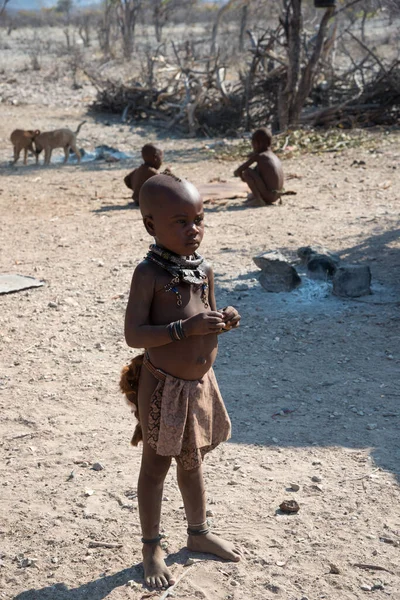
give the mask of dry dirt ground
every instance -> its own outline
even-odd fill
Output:
[[[400,193],[399,132],[372,133],[377,151],[358,149],[294,158],[285,162],[289,188],[298,192],[277,207],[244,209],[238,200],[208,206],[202,251],[215,265],[218,305],[234,304],[242,315],[241,329],[222,338],[215,370],[233,423],[232,439],[205,458],[207,502],[213,529],[243,546],[245,559],[236,565],[200,555],[187,567],[184,514],[173,468],[166,479],[162,521],[168,547],[168,565],[180,580],[170,597],[190,599],[233,600],[339,600],[400,598],[399,431],[399,234],[398,211]],[[155,140],[165,148],[166,163],[198,185],[216,177],[231,178],[233,164],[215,160],[204,147],[205,141],[159,136],[154,129],[121,124],[117,117],[87,116],[83,102],[64,89],[62,103],[45,91],[30,102],[21,74],[9,85],[3,73],[4,87],[26,95],[14,105],[7,99],[0,106],[0,271],[34,276],[46,281],[42,288],[0,296],[0,491],[0,598],[22,600],[104,600],[166,598],[161,592],[150,593],[143,588],[136,489],[141,450],[129,446],[134,421],[118,389],[119,371],[134,353],[124,343],[123,320],[132,271],[151,241],[143,229],[139,213],[128,204],[129,194],[121,179],[136,162],[143,140]],[[312,243],[323,244],[346,260],[371,265],[374,294],[357,300],[341,300],[305,284],[292,294],[269,294],[260,287],[252,257],[263,250],[280,248],[290,252]],[[89,119],[79,135],[79,145],[89,150],[104,142],[133,155],[134,159],[112,164],[101,162],[36,167],[31,156],[28,165],[9,166],[13,151],[8,139],[13,127],[74,127],[84,118]],[[296,499],[301,507],[298,515],[282,515],[277,507],[284,499]],[[112,547],[90,547],[94,541],[109,543]],[[94,463],[102,463],[104,470],[93,470]]]

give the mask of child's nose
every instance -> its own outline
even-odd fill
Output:
[[[198,233],[199,229],[197,224],[195,223],[191,223],[189,227],[189,232],[190,234],[194,233]]]

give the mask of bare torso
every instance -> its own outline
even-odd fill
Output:
[[[257,154],[257,171],[263,180],[266,186],[270,191],[283,189],[284,179],[283,171],[281,162],[277,156],[270,150]]]
[[[142,186],[147,180],[158,173],[156,169],[146,164],[142,164],[142,165],[130,173],[125,179],[126,185],[132,189],[133,193],[132,198],[136,204],[139,204],[139,193]]]
[[[178,342],[173,342],[169,344],[148,349],[148,354],[153,365],[176,377],[189,380],[200,379],[212,366],[216,358],[218,345],[217,334],[191,336]],[[177,289],[182,298],[182,306],[177,306],[177,295],[172,291],[165,291],[164,286],[171,282],[172,276],[160,267],[152,264],[148,266],[154,271],[155,281],[154,293],[150,311],[150,320],[152,325],[166,325],[174,321],[186,319],[199,313],[209,311],[210,307],[206,307],[201,298],[202,291],[200,287],[183,283],[178,284]]]

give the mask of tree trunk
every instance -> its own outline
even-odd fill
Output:
[[[216,43],[218,32],[222,17],[224,13],[228,11],[232,4],[232,0],[229,0],[226,4],[219,9],[212,29],[211,43],[211,47],[210,51],[211,55],[215,55],[216,49],[217,43]]]
[[[239,51],[243,53],[244,47],[244,43],[245,33],[247,28],[248,12],[248,5],[246,4],[242,7],[241,14],[240,26],[239,39]]]
[[[156,0],[153,13],[154,26],[156,39],[158,43],[161,43],[162,35],[162,27],[163,29],[162,20],[162,11],[161,0]]]
[[[291,120],[291,108],[294,95],[296,91],[300,73],[301,47],[302,20],[301,5],[301,0],[292,0],[286,10],[284,25],[287,40],[288,68],[285,86],[279,91],[279,125],[281,130],[286,130]]]
[[[287,5],[285,18],[280,20],[284,28],[287,41],[288,67],[286,81],[279,91],[278,116],[280,130],[285,130],[291,125],[298,125],[300,114],[312,87],[318,64],[322,55],[328,23],[334,11],[334,8],[328,8],[323,15],[315,41],[315,46],[311,56],[301,73],[302,45],[301,46],[302,32],[301,0],[292,0]]]
[[[295,94],[290,108],[289,119],[289,124],[297,124],[299,120],[300,114],[306,100],[311,90],[316,71],[317,66],[323,50],[325,36],[329,20],[334,10],[329,7],[325,12],[320,24],[315,45],[314,50],[302,74],[298,88]]]

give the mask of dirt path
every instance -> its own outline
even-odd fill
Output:
[[[340,154],[310,155],[285,162],[285,173],[302,177],[290,179],[290,188],[298,192],[278,207],[243,210],[238,200],[209,206],[203,253],[215,264],[218,305],[237,305],[242,315],[241,329],[223,338],[215,370],[233,423],[233,439],[206,458],[208,505],[214,530],[239,541],[246,553],[240,565],[202,559],[186,568],[184,516],[173,470],[166,481],[163,520],[171,567],[176,575],[186,572],[174,591],[174,598],[230,599],[349,600],[365,598],[372,589],[374,598],[400,598],[399,432],[399,234],[398,211],[400,191],[399,135],[381,136],[378,151],[348,150]],[[0,434],[1,504],[0,598],[26,600],[140,599],[148,597],[142,587],[136,485],[141,452],[128,446],[134,422],[118,390],[119,369],[133,354],[123,339],[123,318],[132,271],[150,244],[137,211],[128,206],[129,193],[121,179],[136,161],[43,167],[8,166],[12,151],[8,138],[12,128],[35,122],[42,129],[68,125],[74,128],[85,116],[80,108],[41,107],[38,119],[36,105],[11,106],[1,105],[0,142],[0,202],[1,226],[0,271],[36,276],[47,282],[43,288],[0,297]],[[348,259],[372,266],[374,295],[353,302],[314,296],[305,287],[291,294],[268,295],[259,285],[252,256],[264,250],[280,248],[289,251],[311,243],[321,243]],[[104,142],[137,157],[144,139],[158,141],[166,150],[166,163],[198,185],[215,177],[230,178],[234,165],[213,160],[203,140],[158,139],[155,130],[119,124],[118,119],[89,118],[80,135],[80,145],[88,149]],[[299,514],[287,517],[277,510],[282,500],[295,498],[301,506]],[[90,547],[93,540],[122,545],[114,548]],[[285,408],[294,411],[286,415],[271,416]],[[98,472],[90,468],[98,461],[105,467]],[[298,493],[288,490],[292,482],[300,487]],[[355,159],[365,161],[365,166],[352,164]]]

